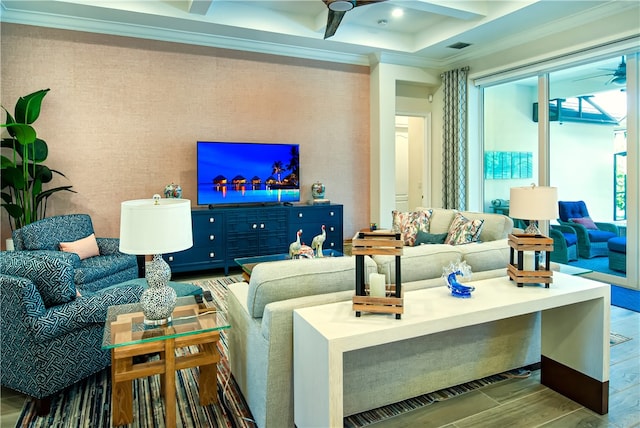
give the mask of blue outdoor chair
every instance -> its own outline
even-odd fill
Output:
[[[572,227],[576,232],[578,240],[578,255],[583,258],[591,258],[599,256],[607,256],[608,252],[607,243],[609,239],[618,236],[618,228],[615,224],[600,222],[593,222],[590,217],[584,201],[558,201],[559,217],[558,222],[562,225],[566,225]]]

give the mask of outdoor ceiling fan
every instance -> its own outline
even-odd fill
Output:
[[[600,70],[606,71],[610,71],[610,73],[603,74],[592,76],[576,80],[583,80],[600,77],[607,76],[612,76],[606,83],[607,85],[612,83],[616,85],[626,85],[626,64],[624,56],[623,56],[620,63],[617,68],[613,69],[609,68],[601,68]]]
[[[324,38],[324,40],[334,35],[346,12],[350,11],[355,7],[364,6],[369,4],[382,2],[387,0],[322,0],[328,7],[329,11]]]

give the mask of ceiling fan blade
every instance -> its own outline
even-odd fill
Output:
[[[574,81],[578,81],[590,79],[607,76],[611,76],[614,74],[612,73],[607,73],[609,74],[604,74],[591,76],[577,79],[572,80]]]
[[[344,16],[346,12],[342,11],[334,11],[330,9],[329,10],[327,22],[324,38],[324,40],[334,35]]]

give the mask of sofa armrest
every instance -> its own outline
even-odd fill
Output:
[[[80,267],[80,258],[78,254],[70,252],[59,251],[53,250],[28,250],[24,251],[30,255],[39,257],[45,259],[47,258],[60,260],[69,264],[74,268]]]
[[[587,247],[590,243],[590,241],[586,227],[580,224],[571,222],[561,222],[560,224],[570,227],[574,230],[577,235],[578,241],[578,246],[583,248]]]
[[[31,327],[35,340],[39,342],[46,342],[75,330],[80,329],[88,325],[101,323],[105,323],[108,307],[110,306],[138,302],[144,288],[142,285],[133,285],[110,288],[104,292],[100,291],[89,295],[80,297],[71,302],[46,309],[42,315],[32,318]]]
[[[550,229],[554,229],[564,233],[576,234],[576,230],[573,228],[565,224],[562,224],[558,225],[554,225],[550,226]]]
[[[293,310],[296,309],[350,300],[355,293],[355,286],[354,289],[323,294],[312,295],[269,303],[265,307],[261,325],[261,333],[266,340],[270,340],[270,331],[277,331],[279,336],[286,332],[292,336],[293,326]]]
[[[617,237],[619,234],[618,226],[614,224],[610,223],[602,222],[595,222],[595,223],[599,230],[608,231],[614,233],[615,233]]]

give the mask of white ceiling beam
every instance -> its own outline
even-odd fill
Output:
[[[463,20],[471,20],[485,17],[487,14],[487,1],[450,1],[402,0],[394,0],[389,2],[400,7],[416,10]]]

